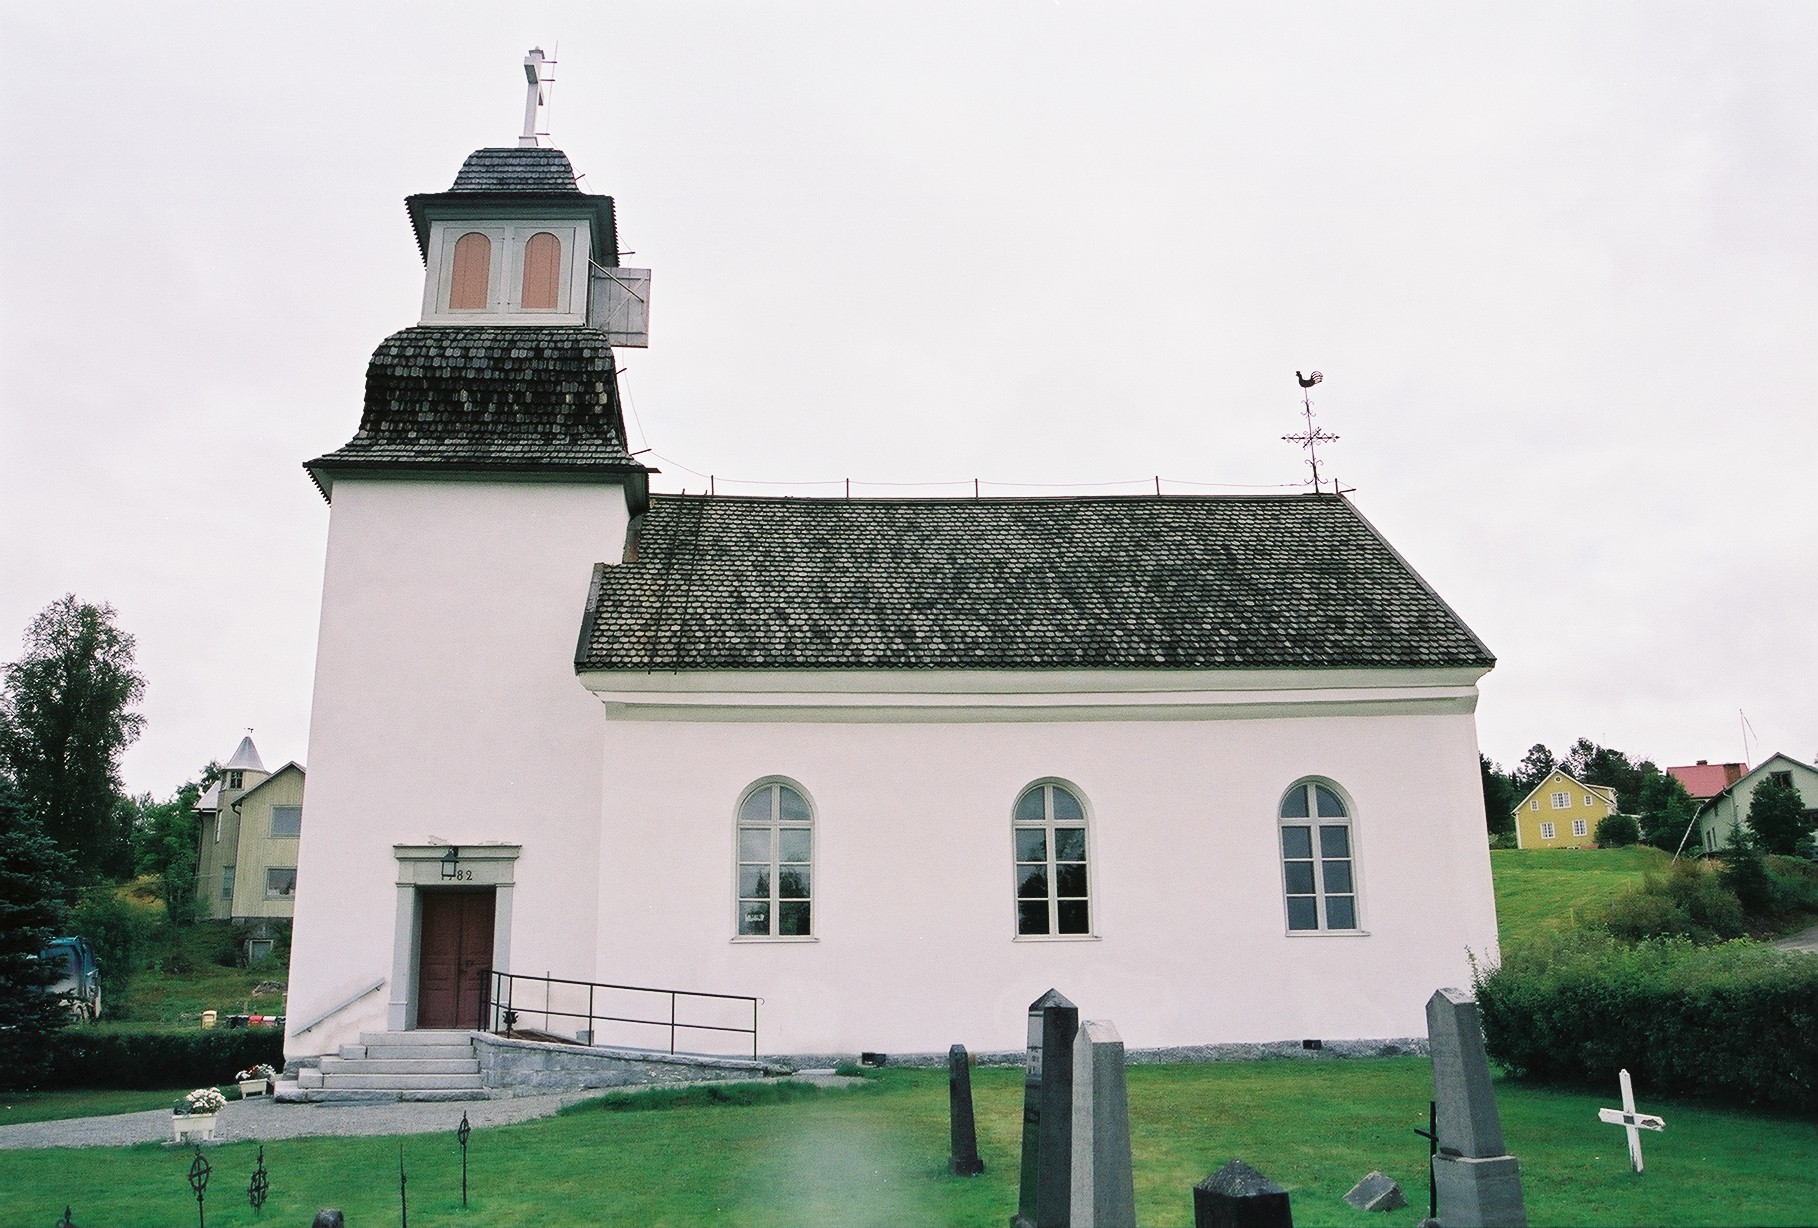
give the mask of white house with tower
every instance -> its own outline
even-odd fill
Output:
[[[530,138],[468,156],[449,190],[408,199],[426,280],[418,317],[376,348],[354,437],[306,466],[331,506],[311,735],[309,816],[298,861],[287,1049],[293,1059],[332,1052],[361,1033],[499,1027],[507,998],[516,1024],[596,1042],[667,1048],[663,998],[604,985],[733,995],[677,999],[679,1049],[792,1055],[1020,1048],[1027,1004],[1050,986],[1117,1024],[1129,1046],[1421,1036],[1425,1000],[1497,950],[1473,711],[1493,655],[1345,497],[745,498],[651,493],[648,469],[626,450],[614,349],[644,343],[649,275],[620,268],[612,198],[580,191],[567,156]]]

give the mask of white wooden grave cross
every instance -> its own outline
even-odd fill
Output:
[[[1625,1127],[1631,1166],[1635,1173],[1643,1173],[1643,1161],[1639,1133],[1640,1128],[1663,1132],[1665,1124],[1661,1117],[1638,1113],[1635,1106],[1630,1075],[1627,1069],[1619,1071],[1622,1103],[1622,1110],[1604,1108],[1599,1110],[1600,1121]]]

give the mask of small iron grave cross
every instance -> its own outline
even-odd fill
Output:
[[[1619,1072],[1622,1106],[1621,1110],[1605,1108],[1599,1110],[1599,1117],[1602,1122],[1623,1126],[1626,1131],[1630,1162],[1634,1173],[1643,1173],[1643,1160],[1639,1132],[1640,1128],[1663,1132],[1665,1124],[1661,1117],[1638,1113],[1635,1106],[1630,1075],[1625,1068]]]

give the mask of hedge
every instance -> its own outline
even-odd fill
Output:
[[[99,1031],[78,1026],[63,1029],[49,1039],[50,1067],[39,1086],[46,1089],[67,1088],[150,1089],[210,1086],[231,1082],[237,1072],[263,1062],[281,1070],[284,1064],[282,1032],[275,1028],[213,1029],[179,1033],[127,1033]]]
[[[1818,957],[1741,940],[1700,947],[1683,938],[1652,939],[1630,945],[1607,936],[1580,930],[1546,937],[1506,952],[1502,966],[1477,976],[1477,996],[1489,1054],[1514,1075],[1613,1089],[1622,1068],[1651,1093],[1685,1095],[1810,1111],[1818,1104]]]

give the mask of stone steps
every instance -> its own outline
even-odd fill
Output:
[[[324,1076],[365,1074],[372,1075],[478,1075],[480,1067],[477,1058],[460,1059],[435,1057],[431,1058],[393,1057],[388,1053],[386,1057],[353,1059],[342,1057],[323,1057],[320,1068]]]
[[[357,1044],[343,1045],[337,1055],[323,1056],[317,1066],[298,1071],[296,1079],[278,1082],[275,1099],[286,1102],[368,1103],[372,1102],[481,1099],[488,1097],[470,1032],[362,1033]]]

